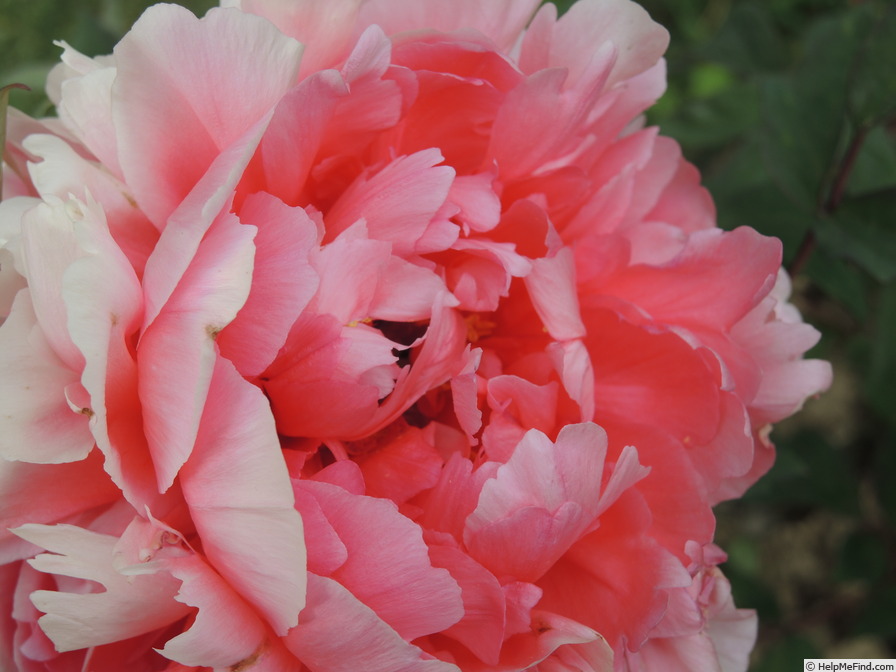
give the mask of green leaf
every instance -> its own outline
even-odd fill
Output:
[[[881,283],[889,283],[896,278],[896,188],[881,192],[845,200],[833,217],[819,219],[815,228],[819,242],[830,255],[854,261]]]
[[[760,175],[754,185],[749,182],[757,177],[747,174],[758,164],[745,162],[741,165],[733,165],[724,173],[714,177],[710,185],[711,192],[716,196],[719,226],[728,230],[741,226],[751,226],[763,234],[780,238],[784,244],[786,264],[814,222],[814,217],[798,208],[769,181],[767,175]],[[735,187],[740,187],[740,191],[734,191]]]
[[[890,423],[891,427],[896,427],[896,419],[893,415],[893,409],[896,409],[896,338],[896,285],[892,284],[883,288],[878,298],[875,313],[875,322],[868,369],[866,373],[866,385],[865,389],[868,403],[882,419]]]
[[[765,166],[786,195],[806,211],[817,211],[825,199],[834,168],[839,162],[844,136],[850,70],[855,51],[862,38],[871,29],[865,12],[856,10],[818,20],[807,32],[802,57],[797,68],[787,76],[771,76],[764,79],[761,90]]]
[[[726,64],[735,71],[748,73],[757,70],[775,70],[784,66],[788,56],[786,47],[770,16],[766,7],[757,3],[738,3],[732,8],[725,22],[716,35],[706,46],[702,52],[705,57]]]
[[[744,500],[759,502],[784,510],[798,511],[815,508],[852,515],[857,513],[856,493],[858,484],[846,455],[821,435],[813,431],[803,430],[785,440],[778,441],[778,457],[774,468],[745,495]]]
[[[887,585],[872,593],[867,604],[856,625],[855,630],[856,634],[870,634],[885,637],[896,636],[896,610],[894,606],[896,602],[896,585]]]
[[[726,86],[709,97],[686,96],[679,110],[678,119],[663,120],[662,133],[675,137],[682,145],[686,155],[690,155],[695,151],[708,148],[717,148],[740,139],[746,132],[757,124],[759,117],[756,87],[748,84],[725,85],[722,78],[727,77],[710,68],[701,71],[705,80],[699,83],[692,81],[689,88],[704,87],[707,94],[711,87]],[[720,77],[714,81],[709,81],[714,77]]]
[[[873,129],[866,135],[849,176],[847,191],[849,196],[858,196],[890,188],[896,188],[896,139],[883,127],[878,127]]]
[[[881,4],[871,4],[866,11],[871,16],[874,26],[858,53],[857,63],[852,76],[850,98],[850,111],[857,125],[873,125],[889,118],[896,114],[896,49],[896,6],[885,7]]]
[[[865,322],[869,316],[868,301],[869,281],[866,275],[858,268],[831,255],[823,249],[818,249],[812,256],[806,266],[805,271],[815,285],[821,289],[825,294],[841,305],[861,323]]]
[[[881,427],[875,438],[873,470],[875,491],[880,502],[892,527],[896,530],[896,490],[893,486],[893,478],[896,473],[896,452],[892,448],[896,443],[896,419],[891,412],[887,414],[888,427]],[[890,399],[892,404],[892,393]]]
[[[804,658],[817,658],[822,656],[818,648],[809,641],[801,636],[793,635],[776,642],[769,647],[759,664],[751,669],[755,672],[792,672],[797,664],[796,669],[800,669]]]
[[[821,198],[840,135],[842,109],[827,91],[807,91],[791,77],[777,76],[766,78],[761,87],[761,104],[764,130],[763,145],[765,166],[783,192],[796,204],[809,213],[815,211]]]
[[[8,108],[9,98],[12,89],[16,88],[28,90],[30,88],[25,85],[20,83],[13,83],[0,88],[0,156],[5,153],[6,143],[7,112]],[[2,199],[3,185],[2,170],[0,170],[0,199]]]
[[[864,531],[858,531],[850,535],[844,542],[840,550],[840,555],[836,575],[839,580],[848,581],[855,581],[876,582],[884,577],[887,568],[888,558],[882,539],[879,535]]]

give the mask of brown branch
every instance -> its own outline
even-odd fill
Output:
[[[850,174],[853,170],[861,148],[872,127],[866,125],[859,128],[855,134],[834,177],[828,197],[820,208],[820,215],[825,216],[833,214],[838,208],[843,198]],[[813,229],[810,229],[804,237],[793,259],[787,269],[791,277],[795,276],[805,267],[814,251],[817,244],[817,238]]]

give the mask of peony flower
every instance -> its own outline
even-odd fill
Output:
[[[563,17],[532,0],[337,0],[226,0],[201,19],[174,5],[151,6],[109,56],[89,58],[67,45],[47,84],[59,118],[36,120],[11,110],[0,216],[0,655],[0,668],[26,672],[227,670],[349,672],[744,670],[755,635],[755,614],[734,607],[713,539],[713,504],[741,495],[773,462],[769,428],[831,382],[827,363],[801,358],[819,337],[790,304],[779,242],[745,228],[725,233],[715,226],[712,201],[673,141],[644,126],[641,114],[663,92],[666,31],[630,0],[580,0]]]

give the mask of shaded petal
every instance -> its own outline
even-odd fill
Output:
[[[405,641],[372,610],[336,581],[310,574],[308,578],[309,598],[308,605],[301,613],[298,626],[290,631],[284,641],[288,649],[312,670],[325,670],[329,672],[356,672],[362,669],[368,672],[460,672],[456,666],[428,658],[421,650]]]

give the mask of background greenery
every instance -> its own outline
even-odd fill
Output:
[[[824,338],[812,354],[835,362],[835,384],[831,391],[773,432],[780,454],[774,470],[741,500],[719,506],[718,541],[731,555],[726,567],[739,605],[759,610],[761,629],[752,669],[758,672],[793,672],[805,657],[896,658],[896,302],[896,4],[882,0],[640,0],[673,35],[668,55],[669,90],[648,118],[681,142],[686,156],[698,165],[717,202],[720,226],[749,225],[784,240],[785,262],[794,275],[795,300],[808,320],[823,330]],[[13,92],[13,104],[36,115],[51,112],[40,92],[47,69],[59,58],[51,39],[63,39],[87,54],[107,53],[149,3],[142,0],[0,0],[0,83],[25,82],[35,93]],[[199,15],[215,3],[211,0],[181,1]],[[558,0],[562,10],[571,2]]]

